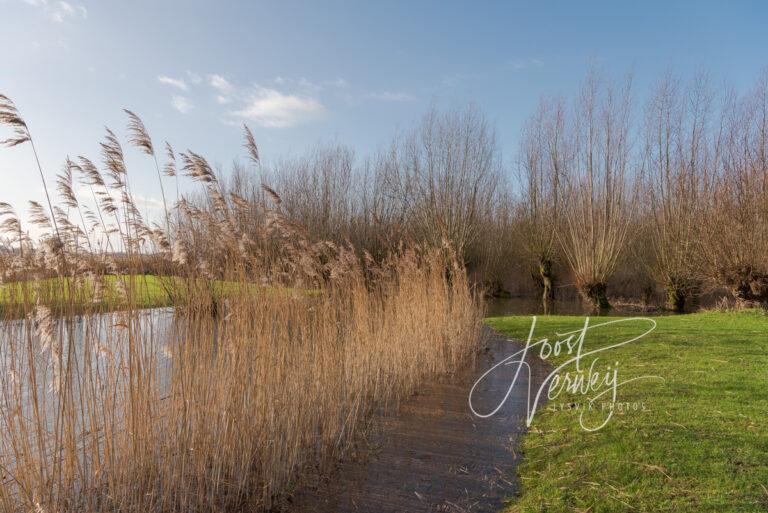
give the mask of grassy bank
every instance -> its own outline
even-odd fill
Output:
[[[80,306],[91,305],[119,305],[128,303],[128,299],[122,291],[129,289],[132,293],[131,302],[138,307],[154,307],[173,305],[175,295],[180,294],[184,287],[183,279],[168,276],[134,275],[119,276],[108,275],[98,278],[99,286],[93,278],[85,278],[72,282],[67,278],[56,278],[11,282],[0,285],[0,308],[11,308],[22,305],[26,302],[34,304],[38,301],[54,309],[73,303]]]
[[[220,280],[192,279],[173,276],[138,275],[107,275],[96,278],[85,277],[72,281],[68,278],[56,278],[20,281],[0,284],[0,312],[11,316],[23,310],[25,305],[43,304],[55,311],[74,310],[78,312],[98,311],[102,312],[130,308],[151,308],[184,305],[197,288],[208,289],[214,298],[222,298],[244,292],[267,292],[277,295],[292,295],[296,289],[291,288],[265,287],[259,285]],[[315,294],[316,290],[303,290],[301,294]]]
[[[584,403],[590,395],[560,395],[537,413],[530,431],[521,445],[525,456],[519,470],[523,496],[511,504],[509,512],[530,512],[713,511],[766,511],[768,503],[768,317],[759,312],[709,313],[657,318],[657,329],[638,341],[600,354],[596,368],[604,369],[605,362],[619,362],[619,381],[646,375],[660,375],[665,381],[639,380],[618,388],[618,401],[644,405],[645,410],[616,412],[604,428],[594,432],[583,431],[579,425],[579,410],[572,406]],[[584,346],[586,350],[625,340],[646,331],[648,325],[632,322],[606,326],[588,334]],[[585,322],[583,317],[543,317],[538,319],[534,340],[581,328]],[[488,325],[513,337],[525,340],[530,330],[531,317],[488,318]],[[557,365],[570,358],[562,354],[547,360]],[[587,369],[593,357],[584,358]]]

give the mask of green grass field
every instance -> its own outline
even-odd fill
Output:
[[[57,308],[69,303],[72,298],[75,305],[85,305],[94,303],[94,281],[87,279],[71,284],[68,278],[51,278],[41,280],[7,283],[0,285],[0,307],[9,308],[26,303],[35,303],[39,301],[53,308]],[[126,289],[133,291],[133,302],[139,307],[166,306],[173,303],[173,293],[181,288],[182,282],[177,278],[146,275],[128,275],[120,277],[109,275],[103,277],[103,291],[100,303],[118,305],[126,303],[126,298],[118,292],[117,280],[123,280]]]
[[[655,318],[658,324],[653,332],[636,342],[601,353],[595,369],[604,370],[607,363],[619,362],[619,381],[646,375],[659,375],[665,380],[638,380],[618,388],[618,401],[645,406],[645,410],[616,412],[603,429],[589,433],[579,426],[580,409],[574,408],[595,394],[562,395],[551,401],[535,415],[531,429],[522,442],[523,460],[518,470],[523,495],[511,501],[508,512],[768,512],[768,318],[762,312],[750,311],[740,313],[707,313]],[[584,350],[618,342],[644,332],[647,326],[636,321],[599,328],[585,337]],[[577,329],[584,325],[584,317],[539,317],[533,341],[543,338],[558,339],[555,334]],[[515,338],[527,340],[532,317],[488,318],[488,325]],[[595,426],[606,412],[585,412],[588,420],[594,414]],[[562,353],[547,360],[556,364],[570,358]],[[588,368],[594,356],[586,356],[581,363]],[[607,318],[592,318],[592,322],[604,322]]]
[[[249,293],[259,291],[274,294],[293,294],[295,290],[287,288],[264,287],[260,285],[216,280],[212,281],[199,279],[192,281],[178,277],[146,275],[127,275],[121,276],[107,275],[102,278],[102,290],[100,302],[95,300],[95,289],[93,280],[87,279],[71,284],[68,278],[54,278],[30,281],[5,283],[0,285],[0,312],[8,312],[11,316],[25,304],[33,305],[39,302],[55,310],[74,309],[78,311],[97,310],[101,311],[118,310],[124,308],[130,303],[134,308],[148,308],[184,305],[190,287],[210,287],[213,297],[221,297],[242,292],[244,286]],[[122,281],[123,285],[122,289],[130,291],[130,299],[120,291],[118,280]],[[302,294],[311,294],[314,292],[305,290]]]

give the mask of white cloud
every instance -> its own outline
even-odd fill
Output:
[[[348,86],[345,80],[340,78],[332,81],[325,81],[321,83],[314,82],[304,77],[296,79],[278,76],[273,79],[274,84],[282,86],[291,90],[304,92],[306,94],[313,94],[323,90],[328,87],[336,87],[340,88]]]
[[[320,84],[318,84],[309,80],[305,77],[301,77],[296,83],[296,87],[306,91],[319,91],[324,87]]]
[[[376,100],[391,102],[411,102],[417,99],[413,94],[402,92],[398,92],[385,91],[381,92],[368,93],[367,97]]]
[[[338,88],[345,88],[349,87],[349,83],[344,79],[340,77],[339,77],[334,80],[325,82],[325,85]]]
[[[441,81],[442,85],[446,87],[451,88],[459,87],[466,83],[478,80],[484,78],[484,74],[480,73],[456,73],[444,76]]]
[[[226,95],[232,92],[234,88],[230,82],[226,80],[223,76],[217,74],[209,75],[209,82],[212,87],[221,93]]]
[[[140,194],[132,193],[132,197],[139,208],[146,210],[164,211],[164,204],[162,200],[154,197],[144,196]]]
[[[179,95],[174,95],[171,102],[172,106],[179,112],[183,114],[190,112],[193,108],[193,106],[189,99],[183,96]]]
[[[76,19],[78,18],[87,19],[88,11],[83,5],[62,0],[53,1],[43,0],[24,0],[24,2],[31,6],[42,9],[51,20],[61,23],[69,19]]]
[[[61,0],[58,4],[61,10],[69,14],[73,14],[75,13],[75,9],[72,5],[65,1]]]
[[[507,62],[507,65],[516,71],[521,71],[526,69],[535,68],[539,68],[543,67],[543,62],[540,60],[535,58],[521,59],[513,59]]]
[[[243,109],[233,112],[234,116],[250,120],[262,126],[280,128],[291,127],[320,118],[326,111],[325,107],[316,99],[308,96],[301,96],[293,94],[287,94],[271,88],[257,87],[248,99]]]
[[[222,76],[217,74],[208,75],[208,84],[220,93],[215,96],[216,102],[221,105],[228,104],[232,102],[232,95],[235,91],[235,86]]]
[[[169,85],[177,88],[183,91],[187,91],[188,87],[187,83],[182,79],[178,79],[170,77],[163,75],[158,76],[158,81],[163,84]]]
[[[131,195],[136,204],[141,210],[148,211],[155,211],[164,212],[165,208],[162,199],[150,196],[146,196],[132,191]],[[90,186],[84,185],[79,185],[74,190],[75,194],[80,202],[87,205],[92,206],[93,202],[93,190]],[[150,212],[154,214],[158,212]]]

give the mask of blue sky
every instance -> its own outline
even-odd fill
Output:
[[[294,1],[186,1],[0,0],[2,14],[0,92],[14,99],[35,136],[47,175],[54,176],[67,154],[97,157],[97,145],[107,125],[124,135],[123,106],[140,114],[156,141],[168,140],[179,150],[190,148],[223,165],[242,154],[240,124],[245,120],[252,128],[266,161],[300,151],[320,141],[337,140],[351,145],[362,156],[386,142],[398,128],[409,127],[431,104],[443,109],[477,103],[494,123],[507,161],[513,161],[522,122],[533,112],[540,95],[573,95],[591,64],[616,77],[632,71],[640,94],[665,71],[671,70],[685,78],[702,69],[740,90],[750,86],[768,62],[768,2],[631,2],[554,1],[546,2]],[[42,199],[28,147],[0,150],[0,198],[26,210],[26,199]],[[149,203],[155,198],[154,167],[136,152],[129,152],[134,190]]]

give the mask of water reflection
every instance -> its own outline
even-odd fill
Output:
[[[160,394],[167,389],[171,370],[170,348],[178,332],[172,308],[137,310],[131,315],[122,312],[43,318],[0,321],[0,419],[20,413],[26,419],[42,419],[46,429],[52,430],[56,415],[64,400],[77,404],[86,399],[91,400],[97,393],[121,390],[135,364],[131,360],[139,359],[144,372],[152,372]],[[0,436],[0,461],[6,453],[5,439]],[[69,383],[65,390],[60,390],[65,380]],[[76,420],[81,423],[83,419],[81,414]]]
[[[486,301],[486,316],[491,317],[518,315],[578,315],[647,316],[672,315],[672,312],[650,305],[632,304],[616,302],[610,310],[602,312],[595,312],[579,298],[559,299],[552,302],[547,313],[540,297],[514,297],[512,298],[493,298]]]

